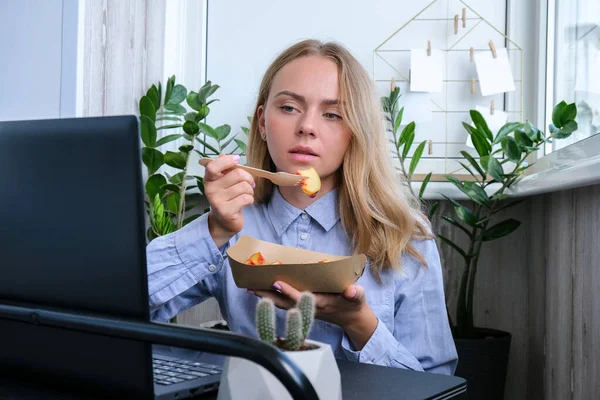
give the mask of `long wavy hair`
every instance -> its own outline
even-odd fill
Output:
[[[361,64],[342,46],[334,42],[322,42],[315,40],[304,40],[293,45],[281,53],[267,69],[261,83],[248,137],[247,162],[249,166],[275,171],[275,166],[266,146],[260,135],[257,111],[261,105],[266,105],[273,80],[279,70],[289,63],[301,57],[314,56],[326,57],[334,61],[338,67],[339,92],[342,117],[351,132],[350,143],[338,173],[339,208],[342,225],[351,241],[355,254],[365,254],[371,259],[374,273],[379,280],[381,270],[389,268],[401,269],[401,256],[404,250],[425,265],[425,261],[412,244],[411,240],[425,240],[432,237],[428,219],[422,212],[420,202],[411,193],[401,175],[397,173],[390,156],[381,103],[376,94],[374,84]],[[255,202],[260,203],[270,200],[274,185],[266,179],[256,181]]]

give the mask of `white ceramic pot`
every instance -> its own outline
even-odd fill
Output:
[[[225,363],[223,371],[217,400],[277,400],[292,399],[291,395],[279,380],[262,366],[241,358],[229,357]],[[325,400],[342,400],[340,373],[331,348],[328,344],[307,340],[306,343],[317,345],[318,349],[302,351],[285,351],[286,355],[302,370],[314,387],[320,399]]]

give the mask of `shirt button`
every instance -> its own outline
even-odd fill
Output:
[[[308,215],[306,213],[302,213],[301,217],[303,220],[307,220],[308,219]]]
[[[214,272],[217,268],[215,265],[211,264],[209,267],[209,271]]]
[[[306,233],[302,233],[300,236],[300,237],[302,240],[306,240],[308,238],[308,234]]]

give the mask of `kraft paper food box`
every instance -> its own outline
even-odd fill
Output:
[[[356,282],[364,271],[366,258],[364,254],[352,256],[338,256],[285,246],[259,240],[250,236],[244,235],[231,247],[227,251],[235,283],[239,288],[250,289],[262,289],[271,290],[275,281],[283,281],[301,291],[336,293],[341,293],[350,285]],[[260,252],[266,260],[264,265],[251,265],[245,264],[252,254]],[[270,265],[271,262],[280,261],[284,264]],[[324,263],[318,262],[322,260],[330,260]]]

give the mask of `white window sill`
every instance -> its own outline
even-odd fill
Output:
[[[513,197],[520,197],[552,192],[569,189],[600,183],[600,133],[558,150],[540,159],[531,167],[527,170],[525,176],[506,193]],[[444,200],[443,194],[455,200],[468,200],[468,197],[449,182],[430,182],[427,187],[423,196],[424,200]],[[491,194],[499,188],[501,184],[491,184],[486,191]],[[413,189],[417,194],[420,190],[421,182],[413,182]]]

